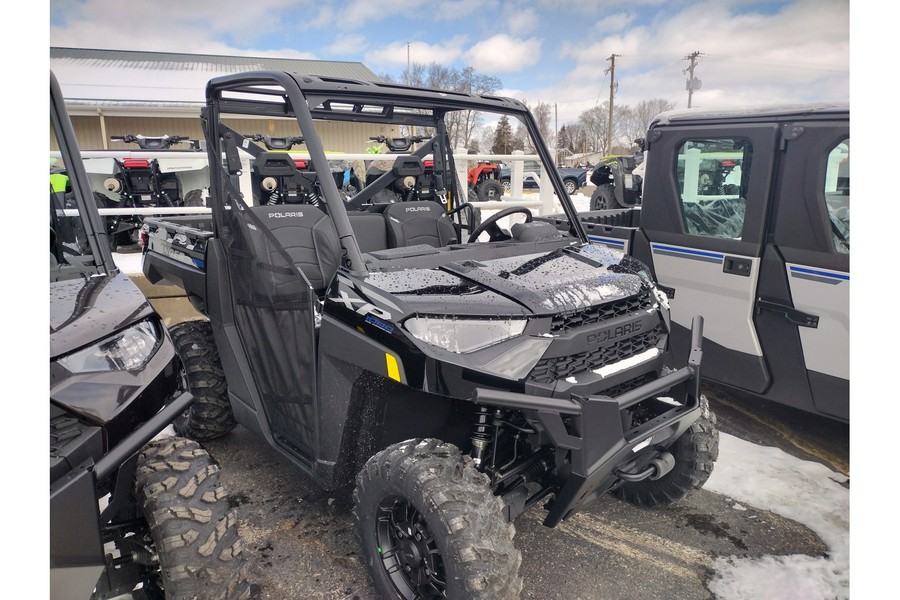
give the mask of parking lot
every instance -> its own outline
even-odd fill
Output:
[[[643,510],[609,496],[554,529],[543,528],[540,507],[531,509],[516,521],[516,544],[523,554],[524,598],[545,600],[678,598],[684,600],[720,598],[709,589],[717,574],[714,566],[717,558],[808,557],[810,561],[843,554],[847,549],[831,548],[806,524],[705,489],[666,509]],[[226,437],[206,445],[222,467],[223,480],[241,517],[255,599],[367,599],[375,597],[358,554],[348,498],[322,492],[314,483],[249,432],[240,427]],[[838,473],[849,474],[849,426],[736,397],[715,389],[706,389],[723,435],[769,448]],[[718,579],[719,587],[730,590],[746,583]],[[784,588],[784,598],[825,598],[829,595],[796,596]],[[718,466],[729,458],[722,453]]]

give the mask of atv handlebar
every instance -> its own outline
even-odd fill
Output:
[[[375,141],[385,144],[391,152],[404,152],[409,150],[413,143],[420,143],[426,140],[423,136],[416,135],[404,137],[394,137],[394,138],[381,135],[376,136],[370,136],[369,139]]]
[[[150,137],[139,134],[137,135],[127,134],[120,136],[111,136],[110,141],[121,141],[125,143],[136,143],[141,149],[148,150],[167,149],[176,144],[182,143],[190,139],[185,136],[172,136],[166,135],[155,137]]]
[[[283,137],[274,137],[261,134],[251,134],[253,135],[243,136],[257,142],[263,142],[268,150],[290,150],[296,144],[302,144],[305,142],[305,138],[301,136]]]

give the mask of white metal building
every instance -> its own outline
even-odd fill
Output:
[[[203,139],[199,116],[205,97],[205,85],[210,78],[227,74],[255,70],[284,71],[366,81],[381,81],[376,75],[362,63],[275,58],[50,47],[50,68],[57,76],[82,150],[121,149],[137,149],[134,145],[110,141],[110,137],[131,134],[149,136],[176,135],[196,139]],[[335,123],[326,130],[320,130],[328,150],[339,151],[363,147],[369,135],[397,135],[393,132],[353,124]],[[247,135],[256,133],[273,136],[298,136],[296,123],[274,119],[246,119],[231,125],[236,130]],[[57,149],[51,138],[50,149]]]

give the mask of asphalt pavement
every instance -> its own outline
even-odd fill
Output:
[[[664,509],[642,509],[608,496],[552,530],[542,526],[543,512],[536,506],[516,520],[516,546],[523,552],[524,599],[543,600],[645,600],[650,599],[713,600],[705,584],[713,574],[707,569],[713,557],[737,554],[748,557],[794,554],[822,556],[828,548],[808,527],[764,510],[735,510],[731,499],[702,489],[680,502]],[[363,600],[375,597],[358,554],[348,498],[323,492],[308,477],[244,428],[239,427],[224,438],[205,444],[222,468],[222,480],[239,512],[246,554],[251,564],[252,598],[258,600],[330,599],[337,600]],[[805,460],[815,460],[849,476],[849,426],[708,388],[706,392],[718,417],[720,430],[752,442],[776,447]]]

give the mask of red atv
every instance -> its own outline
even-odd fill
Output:
[[[469,189],[474,191],[477,198],[472,198],[470,193],[470,201],[474,200],[483,201],[499,201],[504,190],[500,178],[500,164],[487,161],[481,161],[475,166],[468,170],[468,181]]]

